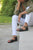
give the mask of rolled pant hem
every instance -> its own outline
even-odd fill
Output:
[[[18,35],[16,34],[11,34],[14,35]]]

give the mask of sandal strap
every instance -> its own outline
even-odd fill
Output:
[[[25,30],[24,30],[21,28],[19,28],[19,31],[24,31],[28,30],[28,26],[23,26],[27,29]]]
[[[23,26],[26,28],[28,28],[28,26]]]
[[[13,43],[11,42],[17,41],[17,37],[15,37],[14,36],[15,40],[11,39],[10,42],[7,43]]]
[[[23,26],[26,28],[28,28],[28,26]],[[23,29],[21,27],[18,29]]]
[[[10,40],[10,42],[14,42],[16,40]]]

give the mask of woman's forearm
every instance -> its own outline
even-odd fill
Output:
[[[20,2],[18,2],[17,10],[19,10],[20,6]]]
[[[22,17],[20,16],[28,13],[25,11],[20,13],[18,18],[20,19]]]
[[[24,11],[19,14],[23,15],[29,13],[25,11]]]

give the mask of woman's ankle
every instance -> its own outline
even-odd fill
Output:
[[[24,26],[28,26],[28,24],[26,23],[24,23]]]
[[[18,36],[16,35],[12,36],[14,37]]]

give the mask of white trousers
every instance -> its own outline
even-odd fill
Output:
[[[31,17],[32,12],[28,14],[27,13],[25,19],[21,18],[19,23],[18,20],[18,16],[17,15],[13,15],[12,18],[12,35],[17,35],[17,30],[16,32],[17,27],[17,23],[22,24],[20,25],[24,25],[25,21],[28,25],[33,25],[33,21],[32,23],[33,19],[32,21],[32,15]]]

